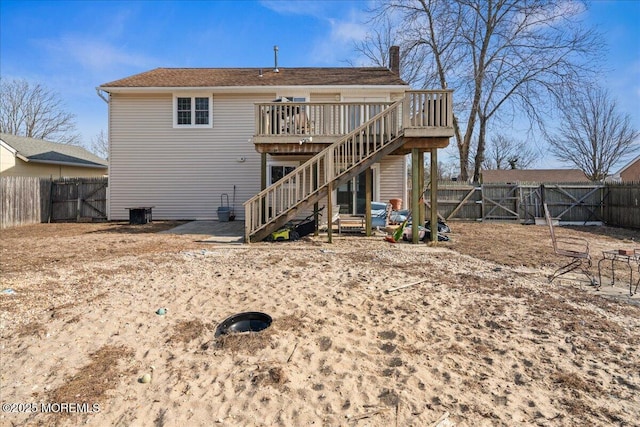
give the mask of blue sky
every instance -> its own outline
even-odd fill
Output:
[[[357,61],[352,45],[367,33],[362,14],[369,5],[368,1],[288,1],[282,0],[260,1],[37,1],[33,0],[21,1],[0,0],[0,76],[4,79],[22,78],[45,85],[59,94],[69,112],[75,114],[82,140],[87,143],[107,126],[107,105],[96,95],[95,88],[101,84],[158,67],[271,67],[273,63],[273,45],[279,45],[279,65],[284,67],[347,66],[347,60]],[[602,77],[603,83],[618,100],[620,109],[631,115],[635,128],[640,127],[640,1],[632,0],[594,1],[586,17],[587,23],[594,25],[604,34],[609,47],[607,58],[611,71]]]

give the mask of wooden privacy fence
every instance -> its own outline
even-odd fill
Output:
[[[552,183],[546,184],[535,183],[527,184],[491,184],[475,185],[453,182],[439,182],[438,187],[438,213],[441,218],[448,220],[517,221],[527,223],[534,223],[536,218],[543,218],[542,204],[546,201],[552,215],[564,223],[579,224],[603,222],[609,225],[631,228],[640,228],[640,183],[624,184],[596,183],[556,184]],[[424,198],[429,209],[430,189],[426,189]]]
[[[629,228],[640,229],[640,182],[634,183],[624,183],[608,184],[606,188],[606,193],[604,197],[604,219],[606,224]]]
[[[47,221],[49,214],[49,206],[50,180],[33,177],[12,177],[0,177],[0,199],[1,205],[0,228],[4,229],[9,227],[43,222]]]
[[[94,220],[107,220],[106,210],[107,202],[106,191],[108,183],[107,178],[69,178],[53,180],[45,178],[33,177],[4,177],[0,178],[1,221],[0,228],[44,222]]]
[[[439,216],[447,220],[453,219],[470,220],[476,220],[482,218],[482,188],[479,186],[452,182],[454,183],[438,183],[438,195],[437,199]],[[431,191],[429,187],[424,194],[424,199],[427,204],[427,210],[431,209],[429,204]],[[430,217],[427,213],[426,218]]]

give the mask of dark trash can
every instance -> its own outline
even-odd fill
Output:
[[[139,207],[135,208],[129,208],[129,223],[132,225],[137,225],[146,224],[152,221],[152,207]]]

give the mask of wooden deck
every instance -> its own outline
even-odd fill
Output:
[[[287,176],[263,190],[245,203],[245,240],[250,241],[259,241],[294,217],[298,211],[332,194],[332,190],[366,170],[386,156],[411,153],[414,166],[413,199],[418,200],[418,178],[423,179],[424,170],[418,168],[420,151],[431,151],[432,164],[436,162],[437,149],[447,147],[450,137],[454,136],[452,105],[452,90],[437,91],[407,91],[404,97],[390,103],[310,103],[276,102],[256,104],[256,128],[253,140],[257,150],[262,153],[263,181],[266,167],[266,154],[305,154],[310,157]]]
[[[393,103],[356,103],[344,102],[318,103],[271,102],[255,104],[256,126],[252,142],[259,153],[280,154],[316,154],[336,142],[355,129],[389,107]],[[405,142],[401,148],[392,154],[408,154],[413,147],[425,150],[435,148],[444,148],[448,145],[450,137],[454,136],[452,108],[452,90],[432,90],[430,91],[408,91],[405,96],[401,114],[401,126],[404,132]],[[376,135],[383,135],[388,127],[396,124],[382,122],[371,134],[362,135],[367,140],[374,140]]]

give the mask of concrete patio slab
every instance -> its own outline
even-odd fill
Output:
[[[202,242],[221,243],[244,243],[244,221],[233,221],[223,222],[210,220],[206,221],[192,221],[162,232],[166,234],[184,234],[203,235]]]

